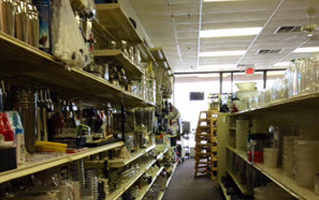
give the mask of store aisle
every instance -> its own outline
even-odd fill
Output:
[[[195,163],[193,159],[191,160],[186,160],[184,164],[179,165],[169,186],[163,198],[163,200],[207,200],[207,199],[214,200],[223,200],[222,195],[215,187],[214,183],[210,179],[206,178],[200,178],[194,179],[194,165]]]

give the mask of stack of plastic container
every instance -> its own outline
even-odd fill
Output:
[[[293,168],[294,164],[294,141],[302,138],[298,136],[284,136],[283,139],[283,166],[284,174],[287,176],[292,177],[294,176],[294,172]]]
[[[296,176],[296,182],[298,186],[313,188],[314,186],[314,181],[315,177],[319,172],[319,154],[318,156],[319,148],[319,141],[301,140],[296,140],[294,146],[295,161],[296,173],[295,178]]]
[[[236,133],[236,149],[243,151],[247,151],[247,143],[249,128],[249,121],[247,120],[237,120],[236,123],[236,128],[237,126]]]

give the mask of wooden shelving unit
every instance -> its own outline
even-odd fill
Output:
[[[26,163],[22,165],[19,165],[18,168],[0,173],[0,183],[2,183],[18,178],[36,173],[42,171],[61,165],[74,161],[93,155],[99,153],[115,148],[123,146],[125,144],[122,142],[118,142],[96,148],[88,149],[88,150],[73,154],[50,153],[40,154],[36,154],[32,155],[33,159],[36,158],[41,161],[37,162],[31,161]]]
[[[121,159],[109,160],[109,167],[114,168],[118,168],[123,167],[127,165],[133,161],[144,155],[146,153],[152,150],[157,146],[153,145],[145,149],[141,150],[138,152],[132,155],[132,157],[128,159]]]
[[[244,151],[240,151],[228,146],[227,148],[234,153],[251,165],[279,186],[289,193],[294,197],[298,199],[313,200],[318,198],[318,196],[314,192],[309,189],[297,186],[296,181],[291,178],[284,175],[281,169],[277,168],[269,168],[262,164],[256,164],[252,165],[248,160],[247,155]]]
[[[122,64],[122,65],[126,72],[128,76],[129,77],[133,79],[137,79],[141,77],[143,74],[143,72],[139,69],[137,65],[127,58],[121,51],[122,50],[114,50],[107,49],[103,50],[94,50],[93,52],[95,59],[97,62],[98,63],[105,63],[109,61],[117,62],[118,63]]]

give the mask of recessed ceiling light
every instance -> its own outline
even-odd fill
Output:
[[[199,53],[199,57],[218,57],[233,56],[237,56],[244,55],[246,52],[246,50],[239,50],[235,51],[221,51],[205,52],[201,52]]]
[[[291,62],[280,62],[278,63],[277,63],[273,66],[280,67],[285,66],[289,66]]]
[[[215,37],[229,37],[242,36],[257,35],[261,32],[263,28],[261,27],[252,27],[248,28],[241,28],[223,29],[205,30],[200,31],[200,37],[204,38]]]
[[[248,1],[246,0],[203,0],[203,2],[221,2],[234,1]]]
[[[293,51],[293,53],[308,53],[319,52],[319,47],[305,47],[303,48],[298,48]]]

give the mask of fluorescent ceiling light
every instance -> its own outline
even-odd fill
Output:
[[[221,2],[234,1],[248,1],[246,0],[203,0],[203,2]]]
[[[219,77],[219,73],[212,73],[204,74],[194,73],[192,74],[176,74],[175,77],[178,78],[192,77],[195,78],[214,78]]]
[[[202,65],[198,67],[201,69],[214,69],[219,68],[217,69],[224,68],[235,68],[236,66],[236,64],[222,64],[220,65]]]
[[[200,74],[196,76],[199,78],[215,78],[219,77],[219,73],[215,73],[213,74]]]
[[[268,71],[267,74],[267,76],[284,76],[285,75],[285,71]]]
[[[291,62],[278,62],[280,63],[276,63],[274,66],[278,67],[289,66]]]
[[[305,47],[303,48],[298,48],[293,51],[293,53],[308,53],[319,52],[319,47]]]
[[[200,31],[200,37],[204,38],[217,37],[227,37],[242,36],[257,35],[261,32],[263,28],[261,27],[251,27],[249,28],[238,28],[226,29],[222,29],[204,30]]]
[[[205,52],[201,52],[199,53],[199,57],[218,57],[233,56],[237,56],[244,55],[246,52],[246,50],[238,50],[234,51],[221,51]]]

